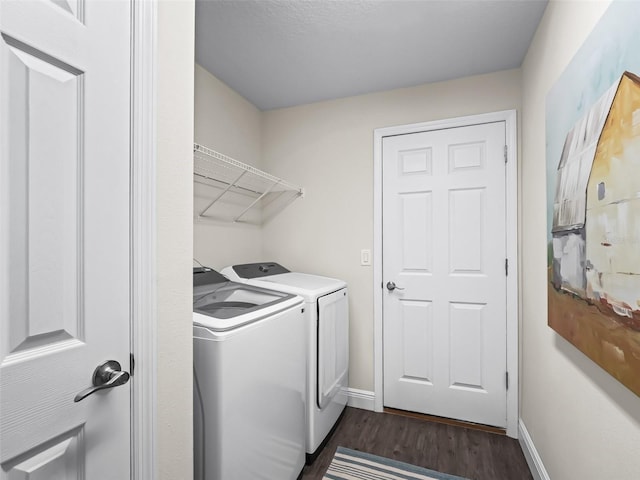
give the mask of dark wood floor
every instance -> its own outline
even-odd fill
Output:
[[[460,476],[473,480],[533,480],[518,441],[502,435],[408,417],[347,407],[346,411],[338,427],[322,452],[311,466],[306,466],[303,472],[302,480],[320,480],[331,461],[337,446],[341,446],[390,458],[446,473]]]

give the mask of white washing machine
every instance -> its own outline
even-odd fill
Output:
[[[194,353],[194,480],[265,479],[294,480],[298,477],[305,464],[305,347],[304,300],[299,296],[231,282],[220,274],[209,269],[194,269],[194,302],[193,325]]]
[[[255,286],[264,287],[302,296],[305,301],[305,316],[307,327],[307,380],[306,451],[307,463],[312,463],[328,439],[347,403],[348,374],[349,370],[349,325],[347,284],[343,281],[322,276],[291,272],[276,262],[237,265],[225,268],[221,271],[231,280]]]

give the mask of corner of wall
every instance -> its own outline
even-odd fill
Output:
[[[192,173],[193,115],[195,12],[194,0],[184,0],[179,2],[158,2],[157,17],[157,90],[156,107],[157,151],[156,187],[157,251],[156,269],[157,277],[157,422],[156,426],[158,479],[193,478],[192,363],[192,280],[189,270],[183,267],[191,262],[193,223],[192,219],[193,187]]]
[[[522,419],[520,418],[518,428],[518,439],[524,454],[525,458],[535,480],[550,480],[550,478],[540,456],[526,427]]]
[[[201,66],[195,65],[195,109],[194,113],[195,125],[195,141],[234,159],[258,168],[262,168],[262,112],[240,95]],[[227,223],[211,221],[199,221],[194,224],[194,257],[204,265],[217,269],[234,264],[263,260],[262,239],[262,227],[236,223]]]

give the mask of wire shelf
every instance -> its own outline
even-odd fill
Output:
[[[297,198],[304,195],[303,189],[282,179],[213,150],[199,144],[194,144],[194,170],[196,218],[200,220],[209,219],[213,220],[261,224],[269,219]]]

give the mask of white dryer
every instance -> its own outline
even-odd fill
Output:
[[[348,374],[349,370],[349,323],[347,286],[344,281],[327,277],[295,272],[291,272],[276,262],[259,263],[236,265],[224,268],[222,272],[231,280],[251,285],[278,290],[303,297],[305,301],[305,314],[307,333],[307,371],[306,456],[308,464],[312,463],[323,447],[337,423],[347,403]]]
[[[194,480],[265,479],[296,480],[305,464],[305,411],[306,386],[305,355],[304,300],[298,296],[232,282],[211,269],[194,269],[194,302],[193,325],[194,357]]]

